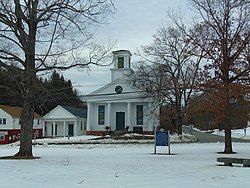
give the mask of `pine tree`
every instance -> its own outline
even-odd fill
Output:
[[[73,87],[71,80],[65,80],[64,77],[55,71],[51,75],[49,79],[45,79],[41,78],[35,80],[35,97],[36,95],[35,104],[35,111],[39,114],[43,116],[54,108],[59,105],[71,106],[80,108],[84,107],[84,103],[80,99],[77,92]],[[15,106],[21,106],[20,90],[18,88],[16,84],[19,80],[18,72],[14,70],[6,70],[0,69],[0,90],[1,88],[0,97],[0,104]]]

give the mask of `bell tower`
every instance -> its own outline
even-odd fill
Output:
[[[128,50],[119,50],[117,51],[113,51],[113,68],[109,69],[111,70],[111,82],[117,79],[121,79],[125,76],[130,74],[134,72],[132,68],[131,67],[131,57],[132,55],[130,51]]]

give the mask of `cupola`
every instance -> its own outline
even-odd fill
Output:
[[[131,57],[132,55],[130,51],[128,50],[119,50],[117,51],[113,51],[113,68],[109,69],[111,70],[111,81],[113,81],[120,78],[124,77],[126,75],[133,73],[133,71],[131,67]]]

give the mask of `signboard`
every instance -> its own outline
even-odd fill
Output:
[[[155,141],[154,152],[156,155],[156,147],[159,146],[168,146],[168,154],[170,154],[170,131],[166,131],[162,130],[159,131],[155,130]]]
[[[156,146],[168,146],[169,142],[168,143],[169,137],[168,132],[166,131],[156,131]]]

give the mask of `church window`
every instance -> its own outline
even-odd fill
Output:
[[[103,104],[102,106],[98,106],[98,124],[100,125],[104,125],[105,123],[105,107]]]
[[[124,57],[118,57],[118,68],[124,68]]]
[[[143,125],[143,105],[137,105],[136,108],[136,119],[137,125]]]

